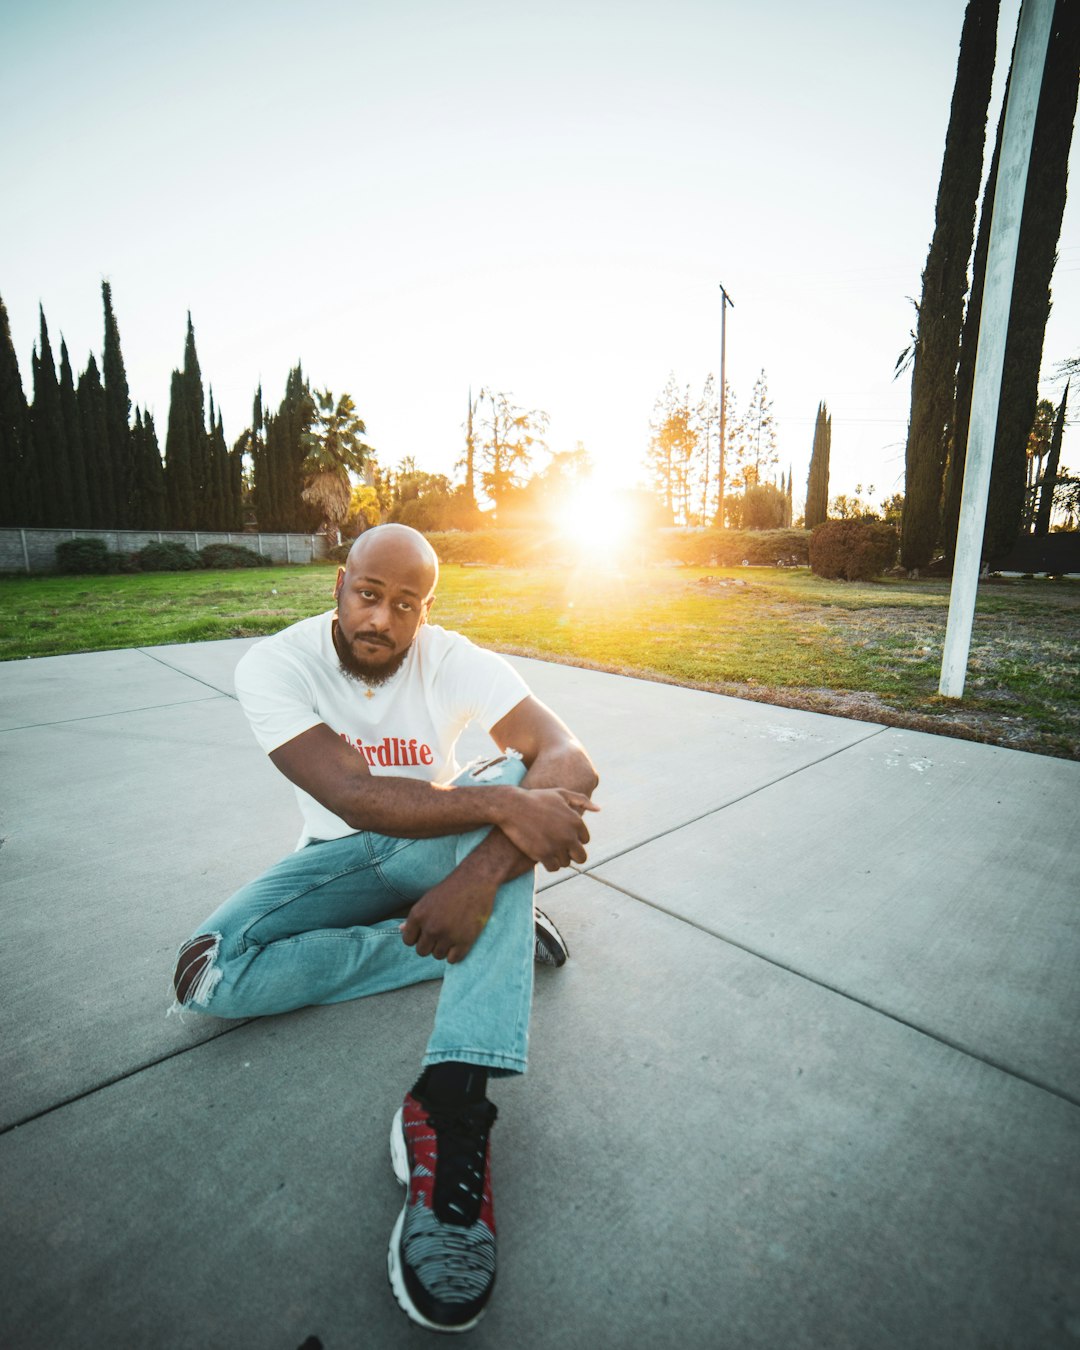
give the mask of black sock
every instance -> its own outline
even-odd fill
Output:
[[[448,1106],[478,1103],[485,1099],[488,1073],[486,1067],[462,1062],[446,1062],[429,1066],[424,1070],[412,1090],[412,1096],[429,1104]]]

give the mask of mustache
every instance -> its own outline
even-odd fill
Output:
[[[383,646],[389,647],[393,645],[391,640],[379,634],[370,632],[361,632],[353,635],[352,642],[362,641]]]

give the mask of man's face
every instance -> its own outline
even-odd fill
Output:
[[[370,685],[383,684],[401,667],[432,603],[434,578],[430,564],[412,548],[397,539],[373,540],[371,544],[350,559],[346,567],[339,570],[334,595],[337,602],[337,622],[334,637],[338,658],[346,673]]]

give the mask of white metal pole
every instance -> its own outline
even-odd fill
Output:
[[[980,569],[980,559],[998,414],[1007,331],[1033,132],[1054,8],[1054,0],[1022,0],[1008,96],[992,215],[973,387],[963,488],[939,691],[945,697],[959,698],[963,696]]]

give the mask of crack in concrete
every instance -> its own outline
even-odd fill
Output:
[[[197,1049],[235,1031],[257,1019],[248,1018],[226,1027],[194,1044],[182,1046],[113,1075],[100,1082],[44,1107],[6,1125],[0,1126],[0,1137],[16,1129],[33,1122],[67,1106],[71,1105],[176,1057]]]
[[[133,714],[191,705],[195,703],[214,700],[207,696],[199,696],[158,705],[149,705],[117,709],[106,713],[88,714],[79,717],[56,719],[52,721],[26,724],[0,728],[0,734],[22,730],[52,727]],[[215,691],[219,697],[221,691]]]
[[[613,861],[748,799],[798,774],[813,768],[894,728],[882,725],[867,734],[757,786],[721,802],[696,815],[657,832],[597,861],[584,869],[571,864],[581,875],[592,875],[594,868],[606,865]]]
[[[139,653],[161,665],[165,668],[181,675],[198,683],[220,695],[224,696],[236,701],[236,696],[234,691],[221,688],[181,668],[164,661],[161,657],[154,655],[150,649],[136,648]]]
[[[603,877],[587,872],[580,874],[631,899],[770,965],[890,1020],[995,1070],[1055,1097],[1074,1107],[1080,1107],[1080,1098],[1054,1085],[990,1057],[958,1041],[838,986],[832,984],[809,972],[784,962],[721,932],[709,928]]]

